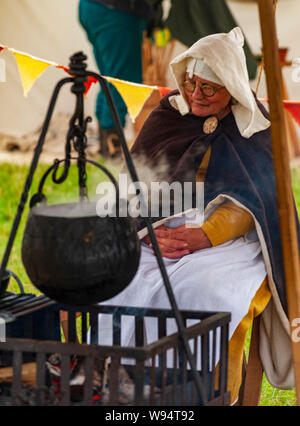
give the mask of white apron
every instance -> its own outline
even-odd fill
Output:
[[[261,247],[254,230],[245,236],[211,248],[200,250],[178,259],[163,258],[174,295],[179,309],[205,311],[230,312],[232,317],[229,327],[229,339],[232,336],[239,323],[248,312],[252,300],[266,276],[266,271],[261,251]],[[170,309],[171,307],[153,249],[142,243],[140,264],[136,275],[130,284],[118,295],[102,303],[108,305]],[[112,315],[102,314],[99,318],[99,345],[112,345]],[[121,346],[134,346],[134,317],[123,317],[121,327]],[[156,319],[145,318],[145,337],[146,343],[152,343],[158,339]],[[167,320],[167,335],[177,332],[177,326],[175,320]],[[196,320],[187,323],[187,327],[194,324]]]

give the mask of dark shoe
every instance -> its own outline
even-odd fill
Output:
[[[99,149],[99,153],[104,157],[108,157],[109,155],[108,147],[104,133],[104,132],[101,128],[100,124],[98,121],[99,135],[99,145],[100,143]]]
[[[122,152],[120,141],[118,136],[115,130],[113,129],[101,129],[101,127],[99,132],[100,140],[100,148],[99,152],[102,156],[106,158],[110,157],[111,158],[115,158],[121,156]]]

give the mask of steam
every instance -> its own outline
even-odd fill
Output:
[[[133,158],[134,164],[137,171],[138,178],[140,182],[144,182],[149,188],[152,182],[168,181],[170,175],[171,167],[165,155],[163,155],[157,160],[156,160],[155,164],[149,162],[149,158],[144,155],[135,155]]]
[[[41,204],[38,206],[33,207],[32,212],[34,214],[43,216],[56,217],[77,218],[92,217],[96,216],[96,203],[92,202],[80,202],[78,203],[55,204],[51,205]]]
[[[123,175],[119,174],[120,192],[120,198],[126,195],[128,201],[132,206],[135,198],[138,197],[137,201],[142,197],[146,204],[147,211],[142,212],[142,216],[150,216],[151,202],[153,207],[153,201],[156,200],[156,210],[158,209],[160,188],[154,186],[154,183],[158,183],[163,182],[168,183],[171,170],[170,165],[165,155],[163,155],[157,160],[150,162],[148,157],[144,155],[135,155],[133,158],[134,164],[138,178],[138,182],[134,184],[128,170],[126,169],[122,171]],[[136,206],[138,209],[138,202]],[[130,213],[134,216],[133,212]],[[126,179],[124,178],[126,173]],[[120,179],[121,175],[123,179]],[[127,186],[127,188],[123,187]]]
[[[119,200],[126,200],[129,204],[136,199],[136,211],[139,212],[138,205],[142,198],[148,203],[149,196],[151,193],[151,184],[154,182],[166,181],[168,178],[170,168],[168,163],[163,156],[154,165],[150,163],[148,158],[144,155],[137,156],[134,156],[133,161],[139,182],[133,182],[126,164],[120,172],[117,181],[119,188]],[[116,192],[114,187],[108,179],[99,183],[96,190],[96,194],[99,196],[98,201],[98,208],[97,212],[99,216],[111,215],[116,203]],[[121,215],[122,217],[128,206],[121,202],[120,209],[122,210]],[[131,211],[130,215],[134,217],[138,216],[138,214],[134,215]],[[147,216],[149,215],[147,210]]]

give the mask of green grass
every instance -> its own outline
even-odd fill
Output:
[[[295,390],[283,390],[275,388],[267,381],[265,374],[263,376],[261,395],[260,402],[259,406],[296,406],[297,404],[296,398],[296,394]],[[251,330],[249,330],[246,340],[246,358],[248,357],[249,345],[250,347]]]
[[[280,390],[275,388],[270,385],[265,376],[264,376],[263,380],[262,389],[262,393],[260,402],[260,406],[296,406],[297,404],[296,398],[296,394],[295,390],[285,391],[287,390]]]
[[[29,167],[27,166],[18,166],[10,164],[0,164],[0,227],[1,231],[0,246],[0,260],[2,258],[10,232]],[[44,192],[50,204],[56,203],[69,202],[78,199],[78,184],[77,169],[75,165],[72,165],[67,179],[62,185],[55,185],[49,176],[44,187]],[[27,276],[21,261],[21,250],[22,238],[29,209],[27,202],[13,247],[7,268],[15,272],[21,280],[27,293],[39,294],[38,290],[31,284]],[[287,391],[276,389],[269,384],[264,376],[260,406],[287,406],[296,405],[296,401],[295,390]],[[104,173],[92,166],[88,166],[87,170],[88,174],[88,189],[91,199],[95,196],[96,187],[104,177]],[[292,170],[292,181],[296,204],[298,211],[300,211],[300,168]],[[37,190],[38,184],[42,175],[49,166],[44,164],[39,164],[35,174],[32,187],[30,193],[30,198]],[[18,287],[12,278],[8,290],[18,292]],[[249,331],[247,339],[246,350],[249,347],[250,335]]]

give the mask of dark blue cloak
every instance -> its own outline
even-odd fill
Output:
[[[195,180],[196,172],[209,145],[211,145],[210,161],[207,169],[204,187],[204,199],[205,207],[220,194],[230,196],[250,210],[260,225],[267,248],[272,269],[272,273],[280,301],[287,315],[287,302],[278,211],[276,193],[276,188],[271,141],[270,128],[256,133],[248,139],[241,136],[232,113],[220,121],[216,130],[210,135],[203,134],[203,123],[205,119],[189,114],[183,116],[174,108],[170,104],[168,98],[179,92],[175,91],[170,93],[162,99],[160,105],[150,114],[132,148],[133,157],[143,154],[149,159],[149,166],[154,165],[164,155],[170,163],[168,181],[186,181]],[[267,117],[267,112],[257,101],[263,113]],[[297,217],[298,233],[299,237],[299,226]]]

